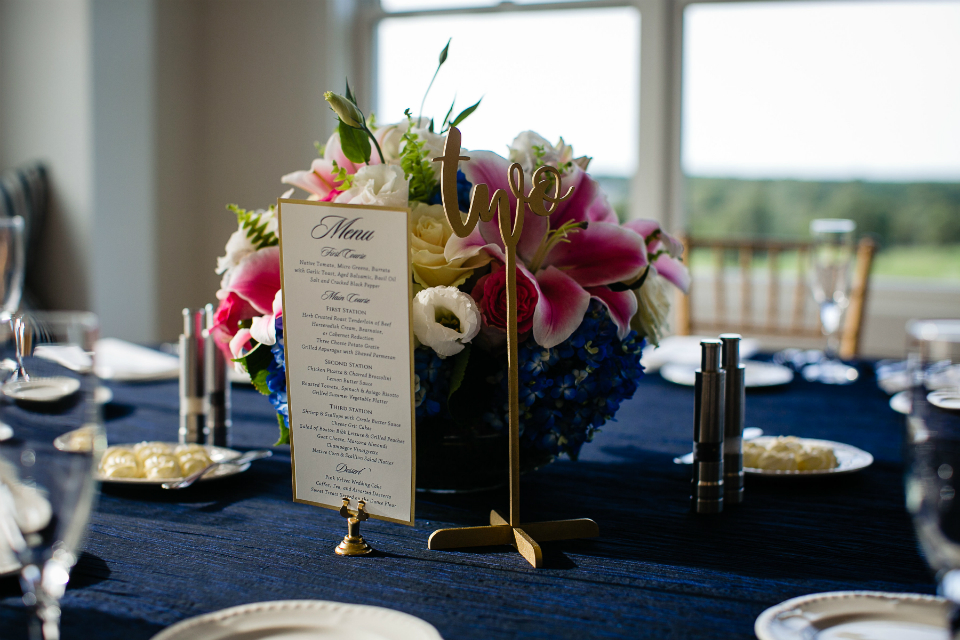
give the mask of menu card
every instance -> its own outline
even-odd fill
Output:
[[[413,359],[410,282],[409,210],[280,199],[279,214],[283,316],[294,500],[339,510],[344,496],[349,497],[353,509],[362,498],[371,517],[413,525],[414,518],[415,470]]]

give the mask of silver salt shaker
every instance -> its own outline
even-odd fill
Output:
[[[718,513],[723,510],[724,488],[724,468],[723,453],[724,431],[725,373],[719,366],[721,342],[717,340],[703,340],[701,344],[701,366],[696,372],[695,395],[692,496],[692,510],[696,513]]]
[[[230,386],[227,376],[227,362],[222,352],[216,343],[212,332],[214,321],[214,311],[211,303],[205,306],[205,327],[203,331],[204,369],[204,408],[208,433],[208,444],[223,447],[229,447],[231,442],[231,409]]]
[[[725,373],[724,450],[724,493],[725,501],[728,505],[742,503],[744,495],[744,482],[742,440],[745,411],[745,368],[740,362],[739,351],[741,338],[740,334],[721,334],[720,339],[722,344],[721,353],[721,367]]]
[[[202,444],[206,443],[206,417],[204,411],[204,381],[202,361],[202,350],[198,336],[198,319],[190,309],[183,309],[184,331],[180,338],[179,348],[180,362],[180,415],[179,440],[180,444],[197,443]]]

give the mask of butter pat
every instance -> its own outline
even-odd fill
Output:
[[[744,467],[764,470],[787,471],[805,471],[834,469],[839,465],[832,447],[815,443],[790,436],[783,436],[762,442],[746,441],[743,446]]]

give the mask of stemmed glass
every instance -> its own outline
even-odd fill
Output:
[[[812,292],[819,308],[822,330],[827,339],[826,351],[823,359],[804,368],[803,375],[808,380],[831,384],[847,384],[857,380],[858,370],[835,358],[839,348],[839,330],[844,311],[849,303],[850,274],[854,251],[853,234],[856,227],[854,221],[843,219],[818,219],[811,222],[810,228],[814,241],[814,246],[811,252]]]
[[[913,518],[916,532],[927,561],[936,574],[939,586],[939,593],[954,603],[954,611],[950,621],[952,638],[960,640],[960,503],[957,489],[960,485],[960,320],[929,320],[908,323],[908,334],[912,342],[909,363],[911,382],[911,411],[907,420],[906,443],[907,464],[906,485],[907,506]]]
[[[8,218],[0,219],[0,302],[0,322],[9,322],[12,316],[17,310],[21,301],[24,278],[24,220],[20,215]]]
[[[93,505],[97,489],[93,473],[105,444],[99,407],[93,398],[97,385],[93,362],[98,323],[94,314],[61,312],[44,314],[26,314],[18,317],[19,340],[15,338],[9,325],[0,323],[0,357],[8,358],[18,352],[25,376],[9,378],[0,388],[4,400],[0,405],[0,420],[11,428],[14,435],[0,443],[0,541],[11,548],[20,564],[24,603],[35,610],[30,637],[35,640],[56,640],[59,636],[59,599],[63,595]]]

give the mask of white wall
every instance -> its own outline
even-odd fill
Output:
[[[174,339],[180,330],[180,308],[214,302],[219,279],[212,270],[236,221],[224,206],[233,202],[247,208],[267,207],[285,190],[279,176],[310,165],[315,140],[326,141],[334,121],[321,96],[326,89],[340,89],[352,63],[351,2],[343,0],[0,0],[0,169],[38,158],[49,163],[55,190],[55,211],[45,232],[42,268],[35,275],[44,304],[59,308],[90,308],[100,315],[104,334],[145,342]]]
[[[39,159],[47,162],[53,183],[52,206],[41,247],[43,258],[36,272],[27,275],[42,302],[62,308],[85,308],[89,305],[91,285],[93,193],[93,138],[91,129],[92,55],[89,8],[87,2],[75,0],[0,0],[0,169]]]

